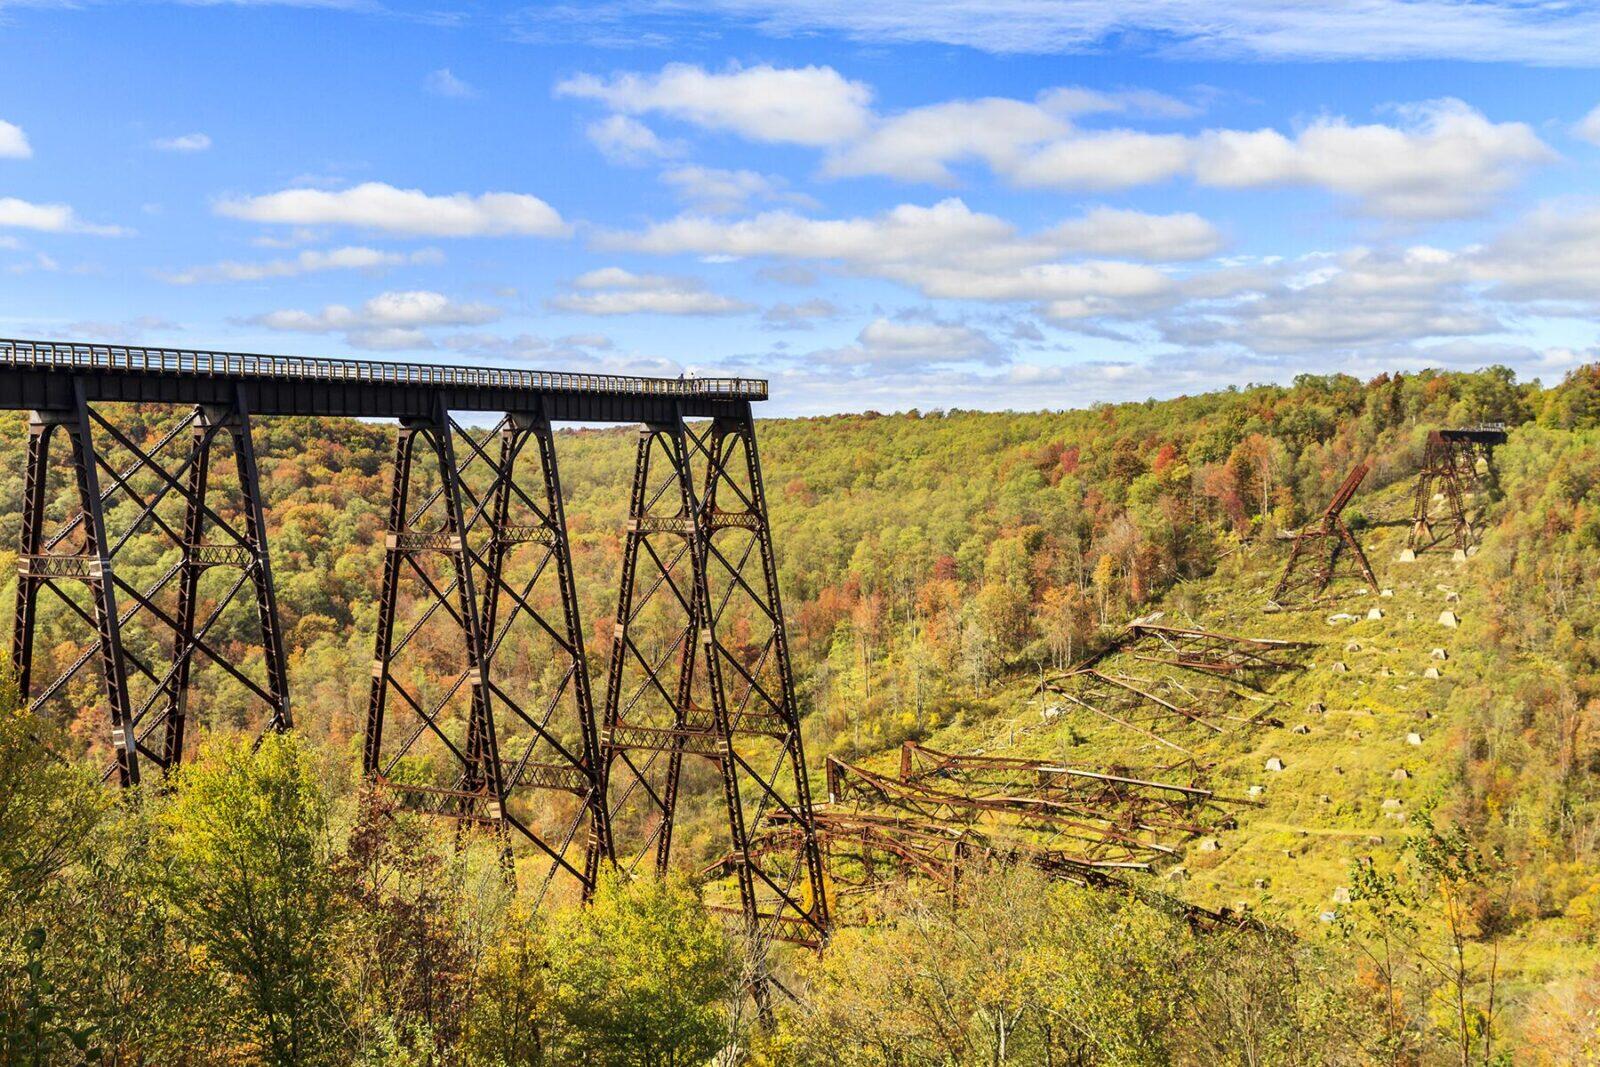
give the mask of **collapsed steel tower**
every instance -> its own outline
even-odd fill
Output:
[[[1334,579],[1342,559],[1352,560],[1363,578],[1375,588],[1377,580],[1359,543],[1342,518],[1342,513],[1371,469],[1368,463],[1361,463],[1351,470],[1317,520],[1303,528],[1295,535],[1291,552],[1283,573],[1271,597],[1274,603],[1282,605],[1300,597],[1314,600],[1320,596]]]

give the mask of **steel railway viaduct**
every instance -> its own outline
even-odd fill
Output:
[[[252,428],[256,420],[289,414],[399,420],[393,460],[362,757],[365,777],[400,806],[489,826],[539,863],[541,896],[554,879],[570,879],[587,896],[604,865],[668,864],[685,756],[714,765],[726,807],[728,906],[761,938],[820,944],[830,925],[751,408],[768,394],[764,380],[662,379],[0,339],[0,408],[30,412],[12,658],[22,700],[43,716],[71,693],[102,708],[109,777],[132,787],[184,759],[194,672],[213,671],[260,711],[252,726],[283,731],[293,725],[287,667]],[[551,423],[640,423],[603,698],[592,695]],[[74,655],[54,649],[52,677],[41,677],[41,619],[82,636]],[[751,847],[752,830],[770,813],[799,828],[791,848]],[[464,428],[457,413],[499,416],[493,432]],[[152,405],[171,409],[149,433]],[[240,632],[253,650],[239,657]]]

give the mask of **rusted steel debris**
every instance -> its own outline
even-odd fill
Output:
[[[1334,579],[1343,557],[1353,561],[1362,577],[1373,587],[1378,582],[1360,545],[1343,520],[1342,513],[1371,469],[1364,461],[1351,470],[1317,520],[1303,528],[1296,536],[1283,573],[1271,597],[1273,604],[1286,605],[1299,598],[1314,600],[1320,597]]]
[[[1478,461],[1482,458],[1489,481],[1493,478],[1493,449],[1507,440],[1504,424],[1488,424],[1471,427],[1433,430],[1429,433],[1414,495],[1413,512],[1407,547],[1414,552],[1422,551],[1439,543],[1447,537],[1453,538],[1457,549],[1464,551],[1473,545],[1476,536],[1466,503],[1467,492],[1488,487],[1478,473]],[[1436,491],[1445,497],[1449,533],[1436,536],[1430,509]]]
[[[1192,628],[1166,626],[1136,619],[1126,630],[1127,637],[1119,647],[1140,660],[1230,677],[1242,677],[1264,672],[1275,672],[1302,668],[1304,655],[1314,647],[1313,643],[1232,635]]]
[[[830,802],[817,808],[814,825],[825,856],[836,904],[852,898],[870,901],[889,886],[921,878],[954,895],[964,872],[983,866],[1025,864],[1063,882],[1136,892],[1173,907],[1201,925],[1235,922],[1236,917],[1178,904],[1159,894],[1141,891],[1128,879],[1177,851],[1169,841],[1205,832],[1204,816],[1223,800],[1199,785],[1136,778],[1111,771],[1093,771],[1046,760],[944,752],[913,742],[903,744],[898,776],[878,773],[832,758],[826,767]],[[755,853],[792,847],[802,830],[784,812],[772,812],[751,844]],[[733,862],[730,856],[707,872]]]
[[[1142,678],[1093,667],[1083,667],[1043,680],[1038,690],[1058,695],[1074,706],[1110,721],[1175,752],[1194,758],[1194,742],[1223,734],[1232,729],[1281,724],[1269,715],[1267,706],[1246,715],[1237,710],[1245,700],[1231,689],[1210,686],[1200,691],[1171,677]]]

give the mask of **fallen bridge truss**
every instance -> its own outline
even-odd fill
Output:
[[[1373,588],[1378,583],[1361,546],[1342,517],[1343,512],[1370,471],[1370,465],[1362,462],[1350,471],[1316,521],[1301,529],[1294,538],[1288,560],[1271,597],[1273,603],[1284,606],[1297,602],[1317,601],[1338,575],[1342,565],[1350,567]]]

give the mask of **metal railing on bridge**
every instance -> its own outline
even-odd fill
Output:
[[[741,378],[666,378],[407,363],[369,360],[257,354],[120,345],[0,339],[0,366],[21,366],[45,369],[83,369],[148,373],[170,373],[326,381],[350,381],[382,384],[487,387],[549,391],[766,400],[768,391],[766,380]]]

